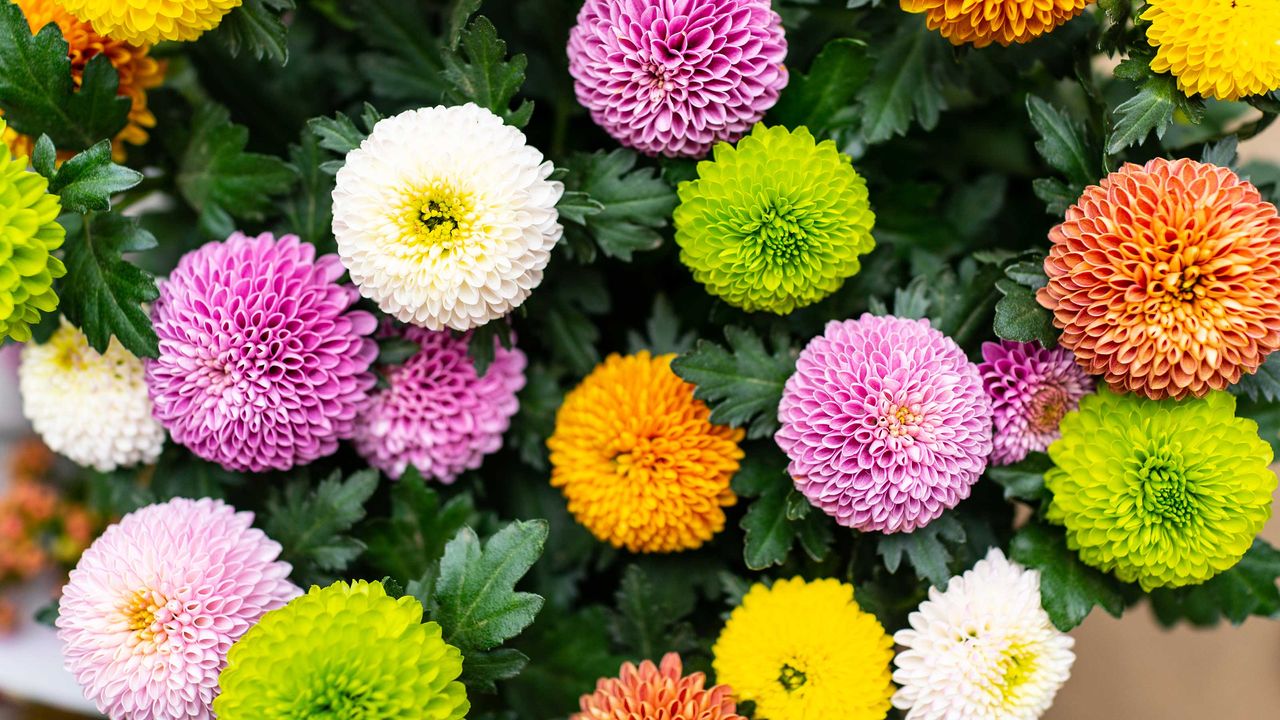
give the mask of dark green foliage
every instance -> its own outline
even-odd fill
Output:
[[[317,584],[325,584],[346,570],[365,549],[365,545],[349,533],[366,514],[364,504],[376,489],[379,479],[377,471],[363,470],[344,480],[337,471],[314,487],[304,478],[292,480],[268,502],[264,528],[269,535],[283,546],[282,558],[293,565],[295,576]]]
[[[125,253],[137,253],[157,246],[156,238],[140,227],[136,219],[109,213],[64,216],[61,220],[67,231],[64,253],[67,272],[61,283],[60,311],[84,333],[92,347],[100,352],[105,352],[112,336],[117,337],[123,346],[138,357],[156,357],[158,353],[158,338],[142,305],[158,298],[154,277],[121,257]]]
[[[1060,630],[1067,631],[1079,625],[1096,605],[1114,616],[1119,617],[1125,606],[1124,586],[1114,578],[1084,564],[1074,552],[1068,548],[1062,530],[1031,521],[1011,541],[1010,552],[1012,559],[1040,572],[1043,604],[1052,621]]]
[[[777,427],[776,409],[786,380],[792,373],[795,361],[785,336],[775,335],[772,339],[773,350],[769,350],[758,334],[746,329],[730,326],[724,330],[727,347],[705,340],[699,340],[695,348],[672,361],[672,368],[680,377],[696,386],[695,397],[707,402],[712,411],[712,422],[747,428],[749,437],[756,438],[771,435]]]

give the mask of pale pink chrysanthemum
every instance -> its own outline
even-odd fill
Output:
[[[650,155],[702,157],[719,141],[733,142],[745,134],[776,102],[789,77],[784,64],[787,46],[780,18],[767,0],[586,0],[568,43],[569,67],[579,102],[589,110],[595,122],[622,144]]]
[[[160,297],[152,309],[152,320],[159,338],[160,357],[146,362],[147,382],[156,418],[168,429],[173,439],[205,459],[239,471],[285,470],[334,453],[340,440],[352,436],[356,414],[375,381],[369,369],[378,352],[369,336],[376,328],[376,319],[367,312],[349,310],[359,297],[354,288],[336,283],[345,272],[336,254],[315,258],[315,248],[293,235],[248,237],[237,232],[224,242],[209,243],[183,257],[168,279],[160,284]]]
[[[483,376],[479,375],[468,353],[470,334],[458,336],[446,331],[433,331],[417,327],[407,327],[402,330],[389,330],[419,344],[421,349],[402,364],[382,369],[388,387],[375,392],[359,415],[354,441],[358,451],[370,464],[397,479],[412,465],[425,477],[451,484],[462,471],[479,468],[483,458],[499,449],[511,419],[519,407],[517,392],[524,387],[526,359],[521,350],[504,348],[495,340],[494,359]]]
[[[66,668],[76,677],[86,696],[111,720],[211,720],[211,704],[218,691],[217,680],[230,647],[265,613],[282,606],[301,592],[288,579],[291,565],[277,560],[282,547],[252,525],[252,513],[238,513],[220,500],[180,498],[137,510],[106,530],[83,554],[63,590],[57,622]]]
[[[924,526],[967,497],[985,467],[992,448],[992,410],[977,369],[954,341],[930,326],[928,321],[864,315],[859,320],[834,321],[800,353],[795,373],[787,380],[778,413],[781,426],[774,438],[791,460],[788,469],[798,489],[816,506],[833,516],[840,524],[865,531],[908,532]]]
[[[1019,462],[1031,452],[1045,451],[1052,442],[1060,437],[1059,424],[1065,414],[1077,408],[1081,397],[1093,390],[1092,380],[1077,364],[1071,352],[1065,348],[1045,349],[1037,344],[1002,340],[998,343],[988,342],[983,344],[982,350],[984,361],[978,366],[983,378],[984,388],[993,408],[994,430],[992,464],[1005,465]]]

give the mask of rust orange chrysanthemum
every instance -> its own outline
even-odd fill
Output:
[[[670,370],[671,355],[652,357],[647,351],[624,357],[612,354],[566,397],[557,415],[555,430],[550,440],[553,486],[561,488],[576,519],[601,540],[634,552],[671,552],[699,547],[725,526],[724,508],[737,502],[729,484],[744,454],[738,445],[744,432],[711,423],[709,407],[693,397],[693,388]]]
[[[683,674],[681,659],[676,653],[667,653],[658,667],[647,659],[637,667],[629,662],[622,665],[619,678],[599,679],[595,692],[580,699],[581,712],[574,714],[569,720],[741,720],[746,720],[738,713],[730,690],[725,684],[706,689],[704,673]]]
[[[1053,312],[1055,325],[1063,331],[1061,340],[1088,373],[1103,376],[1110,385],[1154,398],[1199,396],[1237,382],[1243,373],[1253,373],[1268,354],[1280,347],[1280,217],[1275,206],[1263,200],[1258,190],[1228,169],[1185,159],[1173,161],[1158,158],[1142,166],[1127,164],[1095,186],[1089,187],[1050,235],[1053,245],[1044,265],[1049,281],[1036,295],[1040,303]]]
[[[995,43],[1005,46],[1027,42],[1049,32],[1080,14],[1095,0],[900,0],[902,10],[913,13],[925,13],[928,28],[938,31],[954,45],[970,43],[980,48]]]

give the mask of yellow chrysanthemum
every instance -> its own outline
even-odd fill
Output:
[[[900,0],[902,10],[913,13],[925,13],[928,27],[938,31],[954,45],[971,43],[980,48],[995,43],[1005,46],[1027,42],[1049,32],[1080,14],[1093,0]]]
[[[830,578],[807,582],[796,578],[777,582],[771,587],[755,584],[732,613],[713,649],[716,680],[731,687],[738,701],[754,701],[757,720],[882,720],[888,712],[893,691],[890,666],[894,644],[875,617],[858,607],[852,586]]]
[[[631,356],[612,355],[567,395],[557,415],[555,432],[548,441],[553,466],[551,484],[565,492],[570,513],[599,539],[634,552],[671,552],[699,547],[725,526],[724,508],[737,502],[729,482],[744,455],[738,445],[744,432],[710,423],[708,406],[693,397],[693,388],[670,370],[671,355],[652,357],[647,351]]]
[[[1152,23],[1146,32],[1149,43],[1158,49],[1151,68],[1157,72],[1171,71],[1177,78],[1180,89],[1185,93],[1230,100],[1265,93],[1280,87],[1280,0],[1149,0],[1149,7],[1142,17]]]
[[[219,25],[225,15],[242,4],[242,0],[61,0],[67,9],[83,20],[91,23],[98,32],[109,37],[138,45],[155,43],[163,40],[190,41]]]

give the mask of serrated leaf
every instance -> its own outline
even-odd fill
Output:
[[[993,330],[997,336],[1003,339],[1024,342],[1038,342],[1046,348],[1056,347],[1058,331],[1053,326],[1051,314],[1037,302],[1034,292],[1011,279],[1006,278],[998,281],[995,285],[1003,296],[996,304]]]
[[[1280,402],[1280,352],[1272,352],[1253,374],[1244,374],[1238,383],[1230,388],[1233,394],[1246,396],[1255,401]]]
[[[568,190],[583,193],[600,207],[599,211],[585,215],[583,224],[605,254],[629,261],[634,252],[654,249],[661,245],[662,236],[659,230],[665,226],[678,201],[674,189],[651,167],[636,168],[638,156],[632,151],[620,148],[609,152],[575,153],[564,166],[570,171],[565,181]]]
[[[816,138],[825,138],[832,129],[852,124],[857,120],[855,102],[857,94],[870,77],[874,62],[870,56],[865,42],[848,38],[838,38],[827,43],[812,62],[807,75],[792,74],[776,105],[771,110],[772,123],[794,128],[806,126]]]
[[[463,671],[459,679],[469,690],[490,693],[497,691],[496,682],[516,677],[529,663],[529,657],[517,650],[508,648],[502,648],[494,650],[469,653],[464,659]]]
[[[313,488],[303,477],[293,480],[268,500],[264,528],[268,535],[282,546],[281,558],[293,565],[295,577],[304,580],[298,584],[324,583],[345,570],[364,550],[365,544],[347,533],[365,516],[365,503],[377,488],[379,476],[375,470],[363,470],[343,480],[340,472],[335,472]]]
[[[958,545],[965,541],[966,535],[963,525],[951,514],[945,514],[926,525],[911,532],[878,536],[877,551],[889,572],[896,573],[904,556],[909,560],[916,576],[939,588],[944,588],[952,574],[948,564],[952,561],[952,552],[943,541]]]
[[[412,102],[420,107],[440,102],[448,87],[441,74],[444,68],[441,56],[444,51],[434,34],[423,30],[430,27],[429,4],[399,0],[360,0],[358,14],[362,35],[370,45],[382,51],[367,53],[359,57],[358,64],[361,74],[368,78],[374,95],[391,100]]]
[[[1073,185],[1083,186],[1096,182],[1102,173],[1100,159],[1097,153],[1089,146],[1083,125],[1069,115],[1037,96],[1027,95],[1027,108],[1032,124],[1040,138],[1034,145],[1049,165],[1063,173]]]
[[[534,294],[526,305],[529,317],[537,326],[536,336],[547,339],[553,362],[562,365],[575,375],[582,376],[590,372],[599,362],[601,357],[597,346],[600,336],[600,331],[593,317],[607,313],[611,305],[609,293],[600,274],[590,268],[580,268],[566,275],[558,274],[544,281],[542,291]]]
[[[1176,107],[1173,95],[1177,91],[1175,85],[1165,79],[1157,77],[1144,83],[1138,92],[1115,109],[1115,121],[1107,146],[1107,152],[1115,154],[1130,146],[1141,142],[1154,131],[1158,138],[1162,138],[1173,120]]]
[[[499,38],[493,25],[487,18],[480,16],[475,18],[462,33],[457,51],[444,54],[442,58],[444,66],[442,76],[450,86],[445,95],[455,104],[473,102],[492,111],[514,127],[523,128],[532,116],[533,102],[523,98],[518,107],[512,111],[510,105],[524,83],[527,60],[523,54],[518,54],[507,60],[507,44]]]
[[[741,527],[745,532],[744,561],[749,569],[758,571],[784,562],[793,544],[795,538],[791,523],[786,516],[787,491],[765,493],[752,502],[741,522]]]
[[[363,536],[367,544],[369,561],[380,571],[398,579],[420,583],[428,596],[435,581],[435,572],[446,545],[464,527],[479,519],[471,495],[464,492],[441,504],[438,493],[428,486],[417,469],[411,465],[391,489],[391,516],[373,520],[366,524]]]
[[[280,16],[283,11],[293,9],[295,4],[293,0],[243,0],[241,5],[223,18],[213,35],[233,57],[244,51],[260,60],[267,57],[282,65],[288,62],[288,29]]]
[[[1021,285],[1033,291],[1038,290],[1048,285],[1048,279],[1043,267],[1043,257],[1036,260],[1022,260],[1014,262],[1006,267],[1005,273],[1008,278]]]
[[[1115,617],[1119,617],[1125,605],[1120,582],[1083,563],[1075,552],[1068,549],[1063,531],[1032,521],[1022,528],[1011,541],[1010,557],[1025,566],[1039,571],[1042,603],[1056,627],[1065,632],[1079,625],[1095,606],[1099,606]]]
[[[691,349],[696,338],[695,331],[681,332],[680,320],[670,303],[664,295],[658,294],[655,298],[653,308],[645,326],[645,331],[643,335],[634,331],[628,331],[628,347],[632,353],[647,350],[654,354],[681,353]]]
[[[589,217],[598,214],[604,210],[604,205],[593,199],[585,192],[577,191],[566,191],[562,196],[556,207],[561,218],[569,222],[585,225]]]
[[[111,196],[134,187],[142,181],[143,175],[137,171],[113,163],[111,141],[103,140],[92,147],[68,159],[57,169],[49,186],[49,191],[60,196],[64,211],[80,213],[110,210]]]
[[[1201,162],[1234,169],[1238,159],[1239,138],[1235,135],[1230,135],[1215,143],[1205,145],[1201,158]]]
[[[616,610],[611,627],[614,638],[619,647],[629,650],[629,654],[638,658],[659,658],[667,652],[681,652],[691,649],[697,643],[692,628],[683,620],[694,609],[694,593],[660,593],[649,576],[639,565],[633,564],[627,567],[615,596]]]
[[[877,57],[871,81],[863,86],[859,96],[859,113],[862,117],[862,133],[866,142],[873,144],[885,141],[896,135],[905,134],[914,121],[926,129],[933,129],[946,102],[937,83],[938,73],[931,72],[932,61],[943,46],[940,37],[920,23],[902,22],[892,39]]]
[[[321,147],[344,156],[351,151],[358,148],[367,137],[367,133],[359,129],[353,120],[344,113],[338,112],[332,117],[321,117],[313,118],[307,122],[307,127],[311,134],[316,137]]]
[[[452,5],[448,13],[445,34],[445,39],[450,50],[456,49],[461,39],[468,20],[476,12],[480,9],[483,0],[453,0]]]
[[[159,297],[153,276],[122,258],[124,253],[144,251],[156,247],[156,238],[139,226],[137,219],[114,214],[65,215],[60,220],[67,230],[64,254],[67,273],[63,279],[60,294],[60,309],[69,321],[83,332],[93,349],[105,353],[113,335],[136,357],[158,357],[158,339],[143,306]]]
[[[1280,586],[1276,583],[1280,574],[1280,552],[1261,539],[1257,539],[1238,564],[1220,573],[1202,584],[1172,589],[1158,589],[1150,592],[1150,600],[1158,620],[1167,626],[1182,620],[1201,626],[1214,626],[1224,619],[1238,625],[1254,615],[1268,617],[1280,611]]]
[[[1017,463],[1001,466],[989,466],[986,471],[986,476],[1004,488],[1004,498],[1009,499],[1017,499],[1035,503],[1043,500],[1047,496],[1042,475],[1054,466],[1052,462],[1045,453],[1033,452]]]
[[[334,178],[321,169],[324,159],[318,140],[313,134],[303,131],[301,144],[290,146],[289,153],[290,164],[299,179],[296,191],[283,205],[287,225],[283,230],[297,234],[305,241],[317,246],[317,254],[330,254],[336,252],[336,243],[332,234],[332,192],[334,188]]]
[[[714,423],[747,428],[748,437],[757,438],[771,435],[777,427],[777,409],[785,383],[795,369],[795,359],[784,335],[777,335],[772,339],[773,351],[768,350],[759,336],[750,330],[730,326],[724,330],[728,348],[706,340],[699,340],[694,349],[674,359],[671,366],[674,372],[683,379],[695,385],[695,396],[711,406],[711,419]]]
[[[498,345],[508,350],[512,348],[511,327],[506,321],[496,320],[472,330],[468,344],[468,356],[472,363],[478,376],[484,377],[495,358]]]
[[[1054,216],[1061,216],[1077,201],[1081,193],[1081,188],[1068,187],[1066,183],[1056,178],[1038,178],[1032,181],[1032,187],[1036,196],[1045,203],[1047,213]]]

